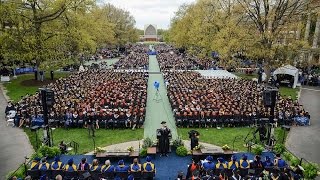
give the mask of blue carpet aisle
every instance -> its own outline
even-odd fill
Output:
[[[185,176],[186,175],[188,164],[192,163],[191,162],[191,156],[181,157],[177,156],[175,153],[171,153],[170,152],[169,157],[160,157],[157,155],[155,159],[153,157],[152,162],[155,163],[156,169],[156,180],[172,180],[176,178],[178,173],[178,172],[183,171]],[[73,158],[75,164],[79,164],[82,158],[86,157],[88,163],[92,163],[92,160],[96,157],[92,155],[62,155],[60,158],[62,162],[66,162],[71,158]],[[234,155],[236,156],[238,161],[240,160],[243,154],[247,155],[249,160],[253,160],[254,159],[254,155],[249,153],[238,153]],[[274,153],[266,152],[261,155],[263,162],[266,156],[269,156],[273,162],[274,157]],[[126,165],[130,165],[133,161],[128,159],[125,162]],[[112,165],[117,165],[118,160],[112,160]],[[141,158],[141,163],[145,163],[145,158]],[[105,162],[100,162],[100,164],[104,163]],[[214,157],[215,159],[218,157]]]

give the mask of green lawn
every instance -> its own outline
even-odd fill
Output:
[[[7,95],[9,96],[11,100],[15,101],[15,102],[20,100],[21,98],[21,96],[25,96],[27,94],[33,94],[39,90],[37,89],[41,87],[41,85],[32,85],[28,86],[21,84],[23,81],[30,80],[34,79],[34,74],[22,74],[24,75],[18,75],[17,78],[10,81],[12,82],[6,83],[4,85],[7,91]],[[57,78],[63,77],[67,77],[69,73],[67,72],[55,72],[55,73],[54,77]],[[46,78],[50,78],[50,75],[48,71],[46,74]]]
[[[295,100],[297,99],[298,93],[300,89],[298,88],[292,88],[281,86],[279,90],[279,92],[282,97],[286,97],[291,96],[292,99]]]
[[[137,129],[134,131],[129,129],[121,130],[112,130],[100,129],[95,132],[95,139],[96,147],[104,147],[109,145],[121,143],[131,141],[135,141],[143,138],[143,129]],[[66,130],[62,128],[57,129],[53,130],[53,136],[54,146],[58,145],[62,141],[69,142],[74,141],[78,143],[79,147],[78,154],[83,154],[88,152],[93,151],[93,141],[92,137],[89,137],[87,129],[74,129]],[[35,132],[33,132],[28,128],[24,128],[25,132],[26,132],[33,147],[36,148],[36,136]],[[42,130],[38,130],[38,137],[42,138]]]
[[[234,144],[234,146],[235,150],[240,151],[247,151],[247,148],[243,146],[245,144],[244,140],[250,130],[252,132],[257,129],[256,128],[252,129],[252,128],[243,127],[241,128],[223,128],[219,130],[215,128],[204,129],[202,128],[196,128],[193,130],[197,130],[200,134],[200,142],[205,142],[207,143],[216,145],[221,147],[226,144],[232,149],[233,147],[233,142],[236,136],[238,138],[237,139]],[[192,129],[188,128],[179,128],[178,131],[178,135],[182,137],[182,139],[188,140],[188,132]],[[283,132],[281,128],[277,128],[276,130],[275,128],[275,134],[277,141],[279,138],[279,142],[282,142]],[[247,140],[249,140],[253,138],[253,133],[249,133]],[[259,135],[257,134],[256,138],[258,139]]]

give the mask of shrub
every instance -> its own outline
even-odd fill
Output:
[[[31,160],[32,160],[37,157],[39,158],[43,157],[42,153],[38,151],[34,153],[31,155]]]
[[[134,151],[134,147],[132,146],[130,146],[126,149],[130,152],[133,152]]]
[[[25,176],[26,170],[25,172],[25,167],[24,166],[20,166],[18,170],[14,173],[14,171],[9,172],[6,176],[6,179],[10,179],[8,178],[15,176],[18,178],[24,178]]]
[[[102,153],[106,152],[106,150],[100,147],[96,147],[96,151],[95,149],[96,153]]]
[[[142,148],[140,151],[139,155],[142,157],[146,157],[147,155],[147,148]]]
[[[253,149],[253,153],[257,155],[261,155],[264,149],[264,147],[260,145],[256,145]]]
[[[299,159],[293,156],[292,156],[290,160],[290,164],[291,166],[295,166],[299,165],[300,161]]]
[[[188,152],[188,150],[183,146],[179,146],[178,148],[177,146],[176,153],[178,156],[187,156]]]
[[[51,147],[45,146],[41,146],[38,151],[37,153],[42,153],[37,155],[43,155],[38,157],[40,157],[45,156],[49,158],[51,158],[55,156],[60,155],[61,153],[60,149],[57,147]]]
[[[153,145],[153,141],[148,137],[144,139],[143,142],[142,148],[146,148],[154,146]]]
[[[318,165],[314,163],[307,163],[309,164],[304,164],[302,165],[305,171],[303,172],[304,178],[309,179],[315,179],[317,177],[319,169]]]
[[[287,161],[292,161],[290,160],[294,157],[290,154],[292,153],[286,152],[283,153],[283,158]]]
[[[184,144],[182,140],[181,136],[177,136],[179,137],[172,142],[172,146],[176,148],[182,146],[184,146]]]
[[[223,147],[222,145],[222,149],[225,150],[230,150],[230,148],[226,143]]]
[[[273,149],[276,154],[281,154],[285,152],[285,146],[282,144],[276,144]]]

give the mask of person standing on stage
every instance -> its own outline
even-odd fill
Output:
[[[199,139],[200,133],[196,131],[190,133],[192,133],[191,136],[190,140],[191,138],[191,150],[192,150],[197,146],[199,145]]]
[[[171,138],[171,131],[167,126],[165,121],[161,121],[162,127],[163,128],[159,129],[158,133],[159,143],[160,156],[168,156],[169,147],[170,141],[169,143],[169,138]]]
[[[94,113],[93,111],[90,115],[88,112],[89,116],[88,115],[87,119],[86,123],[89,134],[90,137],[91,135],[92,133],[92,137],[96,137],[95,136],[94,132],[95,133],[94,127],[95,121]]]

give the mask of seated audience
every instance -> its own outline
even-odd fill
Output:
[[[64,168],[65,171],[69,172],[73,172],[77,171],[77,168],[73,161],[73,158],[71,158],[71,160],[70,158]]]
[[[282,159],[280,154],[276,154],[276,157],[274,161],[274,166],[279,168],[283,168],[287,167],[287,165],[286,161]]]
[[[238,169],[239,167],[239,163],[237,161],[236,157],[234,155],[231,157],[231,161],[229,162],[228,163],[228,169],[235,170],[233,169]]]
[[[30,170],[38,170],[39,169],[40,161],[41,159],[37,157],[33,159],[31,163]]]
[[[241,160],[239,162],[240,168],[245,169],[249,169],[250,165],[250,164],[249,160],[248,160],[246,155],[243,155]]]
[[[199,172],[201,169],[201,167],[198,162],[197,162],[193,159],[191,164],[189,165],[188,166],[186,178],[188,179],[192,177],[194,172],[197,171]]]
[[[129,167],[125,165],[123,160],[119,160],[118,164],[115,168],[115,172],[129,172]]]
[[[209,171],[214,171],[215,169],[215,165],[213,161],[213,157],[211,156],[207,156],[206,160],[207,161],[202,164],[202,168],[205,172],[209,173]]]
[[[261,157],[257,155],[256,155],[253,162],[251,163],[250,164],[250,168],[253,169],[260,168],[264,168],[263,164],[261,160]]]
[[[102,173],[107,172],[114,172],[114,167],[115,166],[111,165],[110,160],[106,160],[105,163],[106,164],[101,167],[101,171]]]
[[[218,158],[217,159],[216,169],[221,170],[227,169],[227,167],[226,163],[225,163],[223,158],[220,157]]]
[[[269,156],[266,156],[265,159],[264,163],[263,161],[263,166],[266,168],[270,168],[274,166],[274,165]]]
[[[130,171],[133,172],[141,172],[142,171],[142,167],[140,163],[138,162],[138,158],[134,158],[133,162],[130,166]]]
[[[101,170],[101,166],[100,168],[99,161],[96,159],[94,159],[92,163],[92,165],[90,165],[90,171],[93,172],[95,171],[100,172]]]
[[[61,170],[63,168],[64,164],[65,163],[61,162],[59,157],[57,155],[54,159],[54,160],[51,165],[51,169],[54,170]]]
[[[152,157],[148,156],[146,157],[146,161],[143,165],[143,172],[156,172],[155,164],[151,162],[151,158]]]
[[[87,171],[91,168],[90,167],[89,163],[87,163],[87,159],[86,158],[82,158],[80,163],[79,164],[77,169],[80,171]]]

